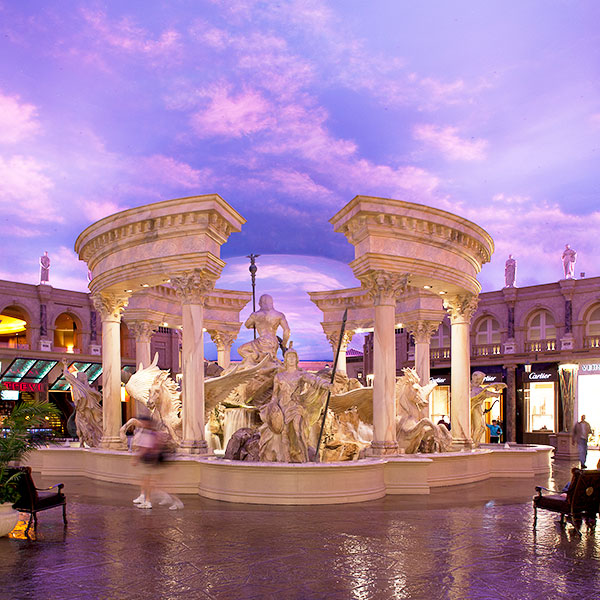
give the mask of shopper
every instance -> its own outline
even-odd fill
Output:
[[[490,436],[490,443],[500,443],[500,438],[503,432],[498,422],[494,419],[491,424],[485,424],[489,428]]]
[[[578,447],[578,451],[581,468],[586,468],[586,462],[588,446],[588,438],[591,433],[591,425],[585,420],[585,416],[583,413],[580,420],[574,425],[572,435],[573,443],[576,443]]]

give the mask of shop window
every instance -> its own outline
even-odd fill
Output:
[[[555,382],[533,382],[524,384],[524,395],[526,415],[526,428],[527,432],[555,432]]]
[[[500,344],[500,324],[494,317],[485,317],[477,324],[475,343],[477,345],[483,345]]]
[[[434,388],[430,397],[431,411],[431,418],[433,422],[437,424],[439,420],[444,416],[449,423],[450,417],[450,386],[438,386]]]
[[[62,313],[56,319],[54,327],[54,346],[58,349],[63,349],[67,352],[73,352],[78,346],[78,327],[76,322],[70,314],[66,313]]]
[[[528,332],[528,341],[551,340],[556,339],[556,331],[554,318],[550,312],[546,310],[542,310],[535,313],[529,321]]]

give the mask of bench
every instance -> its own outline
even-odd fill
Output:
[[[26,531],[27,534],[33,520],[34,528],[37,527],[37,512],[57,507],[62,506],[63,510],[63,520],[65,525],[67,524],[66,513],[66,498],[62,491],[64,486],[62,483],[56,484],[48,488],[36,488],[31,473],[31,467],[12,467],[8,469],[10,475],[20,473],[19,477],[16,479],[18,492],[20,496],[13,506],[16,510],[30,514],[30,518]]]
[[[589,470],[573,468],[571,481],[566,494],[555,491],[537,485],[535,489],[539,495],[533,497],[534,517],[534,530],[537,523],[537,510],[542,509],[561,514],[560,523],[564,526],[565,520],[573,524],[577,531],[580,531],[583,519],[585,519],[587,526],[591,531],[595,528],[596,518],[599,511],[600,499],[600,470]],[[545,496],[543,492],[551,492]]]

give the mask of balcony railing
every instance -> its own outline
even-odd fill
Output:
[[[434,348],[430,349],[430,360],[450,360],[450,347],[446,348]]]
[[[472,356],[476,357],[494,355],[498,355],[502,354],[502,348],[500,343],[493,343],[495,344],[475,345],[472,346],[471,351]]]
[[[0,342],[0,347],[5,348],[29,350],[29,344],[21,343],[17,344],[10,342]]]
[[[547,340],[543,340],[529,341],[525,342],[525,352],[536,352],[557,351],[557,343],[555,339],[549,339]]]
[[[600,336],[587,336],[584,341],[584,346],[587,348],[600,348]]]

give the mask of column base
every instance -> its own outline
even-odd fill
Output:
[[[560,432],[556,434],[556,450],[554,456],[555,460],[576,461],[579,461],[578,446],[572,442],[572,434],[569,432]]]
[[[179,448],[179,452],[186,454],[203,455],[209,455],[213,454],[213,450],[208,447],[206,440],[185,440],[181,442]]]
[[[453,439],[452,446],[452,451],[469,451],[475,448],[475,445],[471,439],[462,439]]]
[[[120,437],[116,436],[103,436],[100,442],[99,447],[103,449],[115,450],[128,451],[127,443],[122,441]]]
[[[366,449],[366,456],[382,456],[399,455],[399,447],[397,441],[372,441],[370,447]]]

